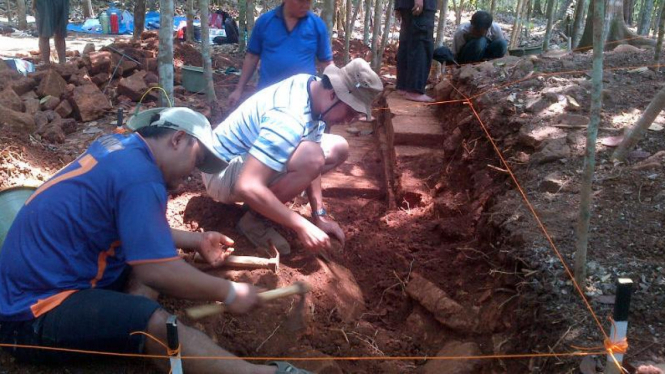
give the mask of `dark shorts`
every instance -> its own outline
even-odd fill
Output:
[[[156,310],[161,307],[158,303],[145,297],[132,295],[107,289],[89,289],[74,293],[63,301],[58,307],[34,320],[19,322],[0,322],[0,342],[7,344],[31,345],[86,350],[125,353],[144,353],[145,336],[140,334],[130,336],[130,333],[137,331],[147,331],[148,321]],[[55,363],[80,359],[90,359],[90,355],[46,350],[8,347],[4,349],[16,357],[19,361],[34,363]]]
[[[36,9],[36,21],[39,37],[52,37],[54,34],[59,36],[66,37],[69,12],[69,0],[34,0]]]

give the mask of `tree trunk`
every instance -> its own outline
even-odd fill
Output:
[[[210,49],[210,38],[209,40],[210,30],[209,23],[202,20],[208,20],[209,14],[209,0],[199,0],[202,21],[201,24],[201,33],[202,43],[201,47],[204,73],[204,78],[207,82],[206,87],[206,96],[208,103],[212,104],[216,103],[217,99],[215,91],[213,75],[212,74],[212,67]]]
[[[133,40],[139,40],[141,35],[144,31],[146,8],[146,0],[136,0],[134,11],[134,21]]]
[[[187,42],[193,43],[195,41],[194,34],[194,23],[195,13],[194,9],[195,5],[195,0],[187,0],[187,19],[186,38]],[[201,24],[208,23],[206,18],[205,20],[202,14],[201,19]],[[202,6],[202,3],[199,4]]]
[[[333,24],[335,12],[335,0],[324,0],[324,8],[322,11],[322,17],[326,25],[331,42],[332,42],[333,30]]]
[[[665,107],[665,87],[657,93],[633,128],[630,129],[626,134],[624,139],[614,152],[612,156],[612,159],[620,161],[624,161],[628,152],[634,148],[638,141],[640,141],[649,127]]]
[[[659,61],[662,50],[663,38],[664,38],[665,30],[665,5],[664,5],[661,10],[659,25],[658,30],[658,38],[657,43],[655,49],[655,56],[654,58],[657,63]]]
[[[464,0],[459,0],[459,5],[456,5],[455,0],[453,0],[453,4],[455,5],[455,23],[458,27],[461,23],[462,14],[464,7]]]
[[[160,85],[166,92],[167,97],[161,96],[161,107],[167,107],[169,103],[173,103],[173,84],[174,78],[173,55],[173,43],[174,11],[173,0],[160,0],[160,18],[159,41],[158,64],[159,79]]]
[[[533,5],[533,14],[537,16],[541,16],[543,15],[542,6],[542,1],[540,0],[535,0],[534,4]]]
[[[629,44],[635,46],[655,46],[655,41],[645,38],[640,38],[626,26],[623,17],[623,0],[608,0],[609,5],[605,15],[605,21],[607,23],[604,27],[603,37],[605,41],[605,49],[610,50],[623,43]],[[596,2],[594,0],[590,5],[585,29],[580,42],[578,48],[589,48],[592,44],[592,38],[594,30],[594,24],[591,20],[593,19],[594,7]]]
[[[574,18],[571,36],[572,42],[572,47],[576,48],[580,40],[583,29],[582,30],[584,23],[583,23],[585,12],[585,8],[587,7],[586,0],[578,0],[575,10]]]
[[[83,17],[86,19],[95,17],[94,12],[94,10],[92,6],[91,0],[82,0]]]
[[[654,10],[650,27],[650,32],[652,37],[656,37],[658,32],[658,27],[660,23],[660,20],[662,12],[662,7],[665,2],[663,1],[655,1],[654,4]]]
[[[247,29],[248,37],[251,35],[253,28],[255,24],[255,0],[248,0],[246,1],[247,7],[247,11],[246,15],[247,21],[246,27]]]
[[[524,0],[518,0],[518,1],[515,13],[516,14],[512,30],[509,44],[510,48],[515,48],[519,40],[519,28],[521,13],[523,6]],[[549,0],[551,3],[557,0]]]
[[[375,63],[373,69],[378,73],[382,64],[383,53],[384,53],[387,42],[393,22],[393,14],[394,0],[389,0],[388,6],[386,8],[386,23],[381,42]]]
[[[18,29],[22,30],[26,30],[27,28],[26,9],[26,5],[25,0],[17,0],[17,21]]]
[[[626,24],[630,26],[631,25],[630,21],[630,12],[632,12],[633,4],[635,0],[625,0],[624,6],[624,10],[623,14],[624,18],[624,22],[626,22]]]
[[[447,17],[448,4],[448,0],[439,0],[439,17],[436,34],[435,48],[442,46],[444,41],[444,35]]]
[[[491,0],[490,13],[494,16],[496,12],[497,0]]]
[[[589,225],[591,215],[592,199],[592,185],[595,163],[597,133],[602,106],[602,100],[603,52],[603,26],[605,10],[604,0],[594,0],[596,10],[593,19],[594,30],[593,35],[593,63],[591,103],[590,112],[591,116],[589,125],[587,129],[587,138],[580,196],[580,207],[576,233],[576,249],[574,269],[575,273],[575,280],[583,291],[586,280],[586,265]],[[623,11],[619,18],[623,22]]]
[[[8,25],[12,25],[11,7],[11,0],[6,0],[7,9],[6,7],[6,13],[8,21]]]
[[[372,52],[372,63],[378,59],[379,51],[378,52],[379,46],[379,42],[381,35],[381,12],[383,7],[382,4],[382,0],[376,0],[375,5],[373,21],[374,19],[374,24],[372,39],[372,44],[371,48]]]
[[[557,20],[562,20],[565,18],[566,12],[572,3],[573,0],[563,0],[563,2],[561,3],[555,18]]]
[[[545,37],[543,43],[543,50],[548,52],[549,48],[549,47],[552,29],[553,24],[554,6],[554,0],[552,0],[548,2],[547,9],[547,23]]]
[[[355,20],[352,20],[352,0],[346,0],[346,17],[344,41],[344,63],[345,65],[349,62],[350,58],[349,59],[350,53],[349,49],[350,45],[350,41],[353,28],[353,24]]]
[[[648,35],[649,30],[651,22],[651,20],[654,4],[654,0],[645,0],[640,13],[640,20],[638,28],[638,35]]]
[[[370,37],[371,11],[372,0],[365,0],[364,13],[365,11],[364,18],[363,43],[365,46],[369,46],[370,41]]]
[[[238,0],[239,16],[239,49],[242,53],[246,50],[248,37],[247,32],[247,4],[246,0]]]

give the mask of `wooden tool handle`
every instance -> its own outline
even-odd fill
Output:
[[[304,282],[297,282],[292,285],[285,287],[271,290],[263,292],[258,294],[259,299],[264,302],[273,300],[298,294],[305,294],[311,290],[311,286]]]
[[[244,256],[236,256],[232,255],[227,257],[223,265],[233,266],[237,267],[241,267],[246,266],[254,268],[255,267],[269,267],[270,263],[270,259],[256,257]]]
[[[186,309],[186,315],[190,318],[195,320],[214,315],[220,314],[224,312],[225,308],[223,304],[219,303],[212,303],[214,304],[201,305],[193,307]]]
[[[311,287],[308,283],[302,282],[297,282],[292,285],[285,287],[267,291],[258,294],[259,299],[263,302],[269,301],[298,294],[304,294],[311,291]],[[186,309],[186,315],[192,319],[199,319],[218,314],[223,313],[225,309],[224,304],[219,303],[210,304],[197,306]]]

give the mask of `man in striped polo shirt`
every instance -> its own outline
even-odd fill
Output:
[[[215,148],[221,157],[229,162],[229,166],[219,174],[202,174],[209,196],[223,203],[245,202],[250,209],[239,221],[237,229],[256,245],[266,247],[270,239],[282,254],[290,254],[290,245],[267,223],[265,218],[294,230],[305,247],[312,250],[330,247],[330,234],[344,243],[345,233],[327,214],[322,201],[321,176],[344,162],[348,156],[348,144],[343,137],[324,133],[326,126],[351,121],[361,113],[371,119],[371,104],[383,89],[382,81],[365,60],[355,59],[341,69],[333,65],[326,67],[322,80],[310,74],[299,74],[264,89],[247,100],[214,130],[216,141]],[[306,190],[312,212],[313,223],[283,205],[302,192]]]

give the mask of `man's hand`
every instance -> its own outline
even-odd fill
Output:
[[[423,9],[423,0],[414,0],[414,6],[412,9],[412,13],[414,16],[418,16],[422,13]]]
[[[198,251],[201,256],[212,266],[219,266],[225,261],[227,257],[233,253],[233,248],[224,248],[224,246],[229,247],[234,245],[234,241],[228,237],[218,232],[211,231],[202,233],[202,237]]]
[[[314,224],[320,229],[327,234],[336,237],[340,242],[343,249],[345,241],[345,235],[338,223],[337,223],[331,218],[327,216],[315,216],[314,220]]]
[[[331,245],[329,236],[323,231],[305,219],[305,225],[297,230],[296,231],[298,235],[299,239],[307,249],[315,251],[321,249],[330,249]]]
[[[239,101],[242,95],[243,91],[240,89],[236,89],[229,95],[228,99],[228,103],[229,107],[235,107]]]
[[[225,305],[226,309],[233,313],[239,314],[240,313],[246,313],[258,304],[259,300],[258,295],[258,288],[248,283],[240,283],[230,282],[230,286],[234,289],[236,295],[232,302]]]

